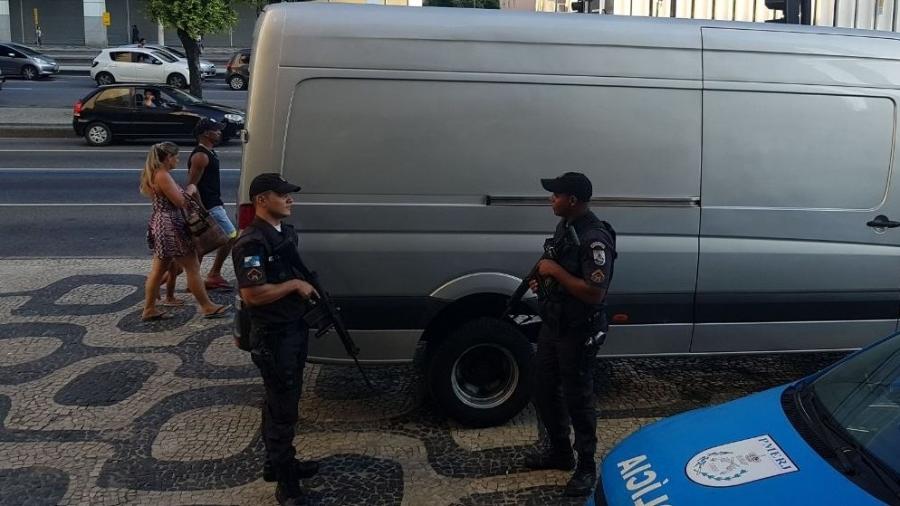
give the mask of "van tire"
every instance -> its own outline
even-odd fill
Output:
[[[110,85],[116,83],[115,79],[113,75],[107,72],[102,72],[96,75],[96,81],[99,86]]]
[[[177,73],[173,73],[168,76],[166,82],[169,85],[179,89],[187,87],[187,79],[182,75]]]
[[[84,131],[84,137],[87,143],[92,146],[105,146],[111,144],[113,140],[112,132],[108,126],[101,122],[95,122],[88,124]]]
[[[503,424],[521,411],[530,400],[532,347],[525,336],[512,323],[493,318],[484,317],[463,324],[436,345],[436,349],[431,353],[427,373],[428,384],[433,400],[450,417],[467,426],[476,427],[485,427]],[[483,384],[476,385],[473,380]]]

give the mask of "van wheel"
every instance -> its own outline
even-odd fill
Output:
[[[30,65],[25,65],[22,69],[22,77],[26,80],[32,80],[37,79],[38,75],[38,71],[34,66]]]
[[[113,75],[107,72],[102,72],[96,75],[96,82],[101,86],[115,84],[115,79]]]
[[[97,122],[88,125],[84,132],[85,139],[90,146],[105,146],[110,144],[113,139],[112,133],[108,126],[103,123]]]
[[[530,393],[532,347],[526,338],[513,324],[492,318],[479,318],[461,326],[439,344],[432,355],[428,370],[428,383],[432,396],[438,405],[450,417],[467,426],[482,427],[498,425],[506,422],[520,412],[528,402]]]
[[[166,81],[168,85],[178,88],[185,88],[187,85],[187,80],[180,74],[174,73],[169,75]]]
[[[247,83],[244,78],[240,75],[234,75],[229,78],[228,83],[229,87],[233,90],[242,90],[246,89]]]

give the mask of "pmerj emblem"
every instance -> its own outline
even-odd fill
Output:
[[[761,435],[756,437],[729,443],[708,449],[695,455],[686,465],[686,473],[691,480],[699,484],[712,487],[728,487],[740,485],[797,471],[797,467],[770,435]]]

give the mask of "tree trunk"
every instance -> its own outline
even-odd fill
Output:
[[[182,29],[178,27],[177,33],[187,56],[190,81],[190,93],[198,98],[202,98],[202,88],[200,71],[199,67],[200,51],[199,45],[196,40],[192,36]]]

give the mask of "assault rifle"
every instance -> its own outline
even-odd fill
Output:
[[[558,259],[562,250],[569,246],[580,247],[580,240],[573,226],[567,224],[565,234],[561,241],[554,241],[554,238],[549,238],[544,241],[544,253],[521,282],[517,288],[513,293],[504,311],[502,316],[505,317],[510,314],[515,307],[520,303],[525,293],[530,289],[529,280],[538,278],[538,267],[541,260],[549,259],[554,261]],[[540,280],[538,280],[538,294],[539,299],[546,299],[548,295],[546,285]]]
[[[358,360],[360,350],[353,340],[340,315],[340,309],[334,302],[320,281],[317,273],[308,269],[302,261],[297,249],[291,241],[285,240],[274,249],[273,253],[284,256],[305,281],[308,281],[319,295],[309,300],[310,309],[304,314],[303,318],[308,327],[317,329],[314,336],[318,339],[333,329],[341,341],[347,354],[352,358],[366,384],[371,391],[376,391],[365,373]]]

